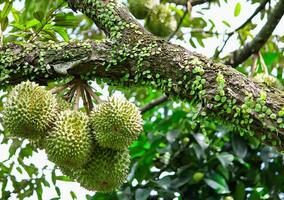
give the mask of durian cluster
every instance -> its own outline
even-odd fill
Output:
[[[171,10],[168,5],[164,4],[160,4],[160,0],[128,0],[129,9],[132,14],[138,19],[145,19],[145,25],[146,29],[157,36],[165,38],[169,36],[176,30],[177,26],[177,21],[173,15],[172,14]]]
[[[15,86],[9,94],[5,103],[5,108],[3,112],[3,119],[5,128],[13,135],[29,140],[36,148],[40,148],[45,150],[49,159],[55,163],[62,171],[66,175],[78,182],[87,189],[102,192],[110,192],[120,187],[126,180],[129,171],[130,159],[128,148],[134,140],[136,140],[142,131],[142,119],[138,108],[133,104],[123,99],[117,99],[112,97],[96,106],[89,116],[83,112],[75,110],[71,110],[67,103],[42,87],[35,83],[27,81]]]

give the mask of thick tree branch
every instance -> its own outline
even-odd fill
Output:
[[[280,149],[284,149],[284,96],[282,92],[270,87],[266,87],[255,83],[233,68],[213,61],[199,54],[187,50],[182,47],[159,39],[146,32],[131,16],[123,6],[109,0],[83,0],[78,3],[72,4],[75,8],[79,9],[93,19],[109,36],[111,40],[100,43],[88,41],[83,43],[75,42],[57,44],[53,43],[18,45],[9,45],[0,50],[0,86],[4,87],[28,79],[32,79],[42,83],[62,77],[71,76],[78,76],[90,80],[102,78],[111,84],[128,85],[148,85],[163,90],[169,97],[173,96],[190,101],[198,106],[200,117],[205,117],[217,119],[241,133],[254,135],[264,143],[274,145]]]
[[[237,50],[233,52],[232,53],[229,59],[225,63],[234,67],[235,67],[243,62],[250,56],[259,51],[261,48],[268,40],[276,27],[284,14],[284,2],[283,0],[279,0],[272,11],[269,15],[266,23],[260,31],[251,42],[247,43],[244,47]]]
[[[192,6],[200,5],[201,4],[208,3],[213,1],[215,0],[190,0]],[[178,5],[187,5],[188,0],[168,0],[169,3],[174,3]]]

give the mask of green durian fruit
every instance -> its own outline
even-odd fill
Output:
[[[34,149],[38,149],[42,150],[45,149],[45,137],[41,137],[41,138],[29,140],[29,141],[31,145]],[[70,103],[69,103],[62,98],[63,97],[56,96],[57,100],[58,108],[58,113],[60,113],[62,111],[70,109],[71,107]]]
[[[156,6],[155,6],[150,13],[147,18],[145,24],[146,29],[152,33],[160,37],[167,37],[169,36],[176,30],[177,26],[177,22],[175,18],[171,13],[170,7],[164,4],[160,4]]]
[[[111,192],[119,188],[126,180],[129,172],[130,158],[129,152],[127,149],[120,151],[104,148],[96,147],[93,154],[92,158],[89,163],[85,167],[85,168],[79,172],[71,172],[72,176],[76,178],[76,179],[81,185],[83,187],[89,190],[101,192]]]
[[[30,145],[36,150],[37,149],[44,150],[45,148],[45,137],[43,136],[42,138],[34,139],[29,140]]]
[[[92,131],[96,140],[101,147],[110,148],[117,150],[121,150],[126,148],[130,146],[134,140],[136,140],[143,129],[142,126],[142,118],[140,112],[136,106],[128,101],[120,98],[116,98],[110,97],[107,101],[97,105],[91,113],[90,120]]]
[[[89,131],[88,124],[88,117],[85,113],[78,111],[67,110],[60,113],[54,127],[52,132],[47,135],[45,141],[45,148],[49,159],[54,162],[58,165],[67,166],[71,166],[74,168],[80,167],[86,163],[89,159],[92,152],[93,147],[93,143],[92,138]]]
[[[155,6],[159,4],[159,0],[128,0],[129,8],[130,12],[138,19],[142,19],[146,18],[149,13]]]
[[[14,87],[8,96],[4,106],[3,116],[4,126],[11,134],[21,137],[31,139],[36,139],[41,138],[50,127],[51,123],[56,119],[58,107],[57,103],[56,98],[51,92],[47,91],[34,82],[26,81]]]
[[[275,77],[268,74],[262,73],[257,74],[255,77],[252,78],[257,82],[260,83],[263,83],[271,87],[272,87],[276,88],[280,90],[284,90],[284,87],[280,81],[276,78]]]
[[[59,109],[61,111],[67,110],[71,108],[71,104],[65,100],[61,97],[60,96],[56,96]]]

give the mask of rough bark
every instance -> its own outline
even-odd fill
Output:
[[[23,45],[9,45],[0,50],[0,87],[15,84],[23,80],[32,79],[42,83],[62,77],[73,75],[92,80],[96,78],[103,78],[113,84],[128,85],[133,84],[148,85],[161,89],[170,97],[178,97],[195,103],[200,108],[198,114],[202,117],[212,117],[226,123],[232,128],[237,130],[242,134],[256,135],[264,143],[273,145],[282,151],[284,139],[284,124],[283,120],[284,114],[284,97],[281,91],[273,88],[260,85],[247,78],[235,69],[213,61],[199,54],[187,50],[182,47],[159,39],[146,32],[132,17],[124,7],[109,0],[81,0],[71,5],[75,8],[80,10],[94,20],[100,28],[106,32],[110,40],[99,43],[90,41],[82,42],[74,42],[58,44],[52,43],[43,43]]]

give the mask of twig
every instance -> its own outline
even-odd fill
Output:
[[[261,66],[262,69],[265,74],[268,75],[268,69],[266,64],[260,51],[258,54],[260,60]]]
[[[255,72],[257,68],[258,54],[255,54],[253,57],[253,65],[252,65],[250,77],[253,77]]]
[[[241,63],[251,56],[253,54],[259,51],[261,48],[267,41],[270,37],[276,27],[281,19],[284,13],[284,2],[283,0],[279,0],[272,11],[268,16],[266,24],[264,25],[260,31],[254,38],[251,42],[248,43],[242,48],[235,50],[230,57],[225,63],[234,67],[238,66]]]
[[[186,16],[188,12],[187,11],[187,7],[188,7],[186,4],[183,15],[180,19],[176,29],[170,36],[168,39],[169,42],[173,37],[174,37],[181,27],[182,23]]]
[[[166,96],[163,96],[159,98],[154,100],[142,108],[140,109],[141,113],[142,114],[150,110],[156,106],[161,104],[167,101],[168,99],[169,98],[165,95]]]
[[[192,6],[196,6],[201,4],[213,2],[215,0],[191,0],[190,2]],[[188,0],[169,0],[166,2],[173,3],[174,3],[178,5],[186,5]]]
[[[73,85],[75,84],[69,85],[70,84],[65,84],[65,85],[57,87],[54,88],[50,90],[52,93],[53,94],[57,94],[63,91],[69,87],[75,86]]]
[[[253,18],[263,9],[265,8],[265,6],[269,0],[263,0],[254,12],[243,24],[238,27],[233,31],[228,33],[228,35],[221,48],[220,47],[220,51],[218,47],[216,52],[215,51],[214,57],[215,59],[219,57],[220,53],[222,52],[226,45],[228,41],[231,37],[233,35],[243,28],[249,23],[250,23]]]

